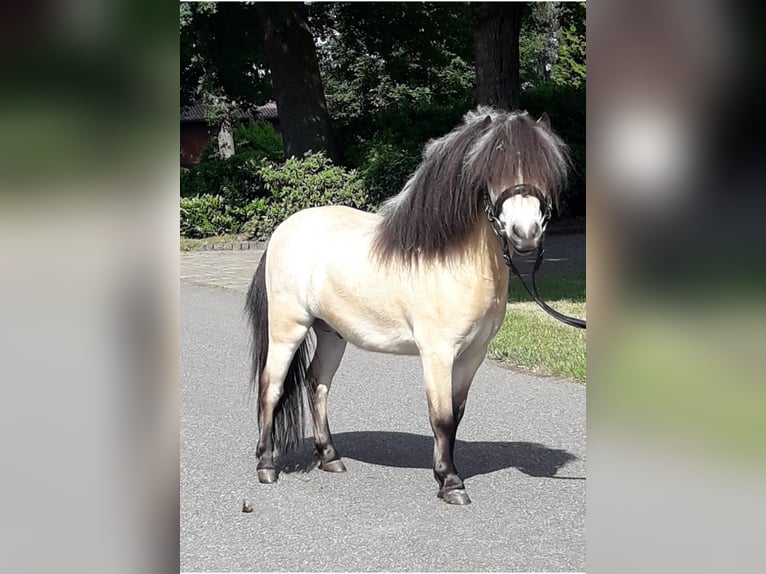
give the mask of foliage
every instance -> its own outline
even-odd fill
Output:
[[[227,159],[220,158],[217,153],[215,143],[211,142],[206,147],[198,164],[190,167],[187,175],[181,177],[181,197],[193,197],[205,195],[221,196],[225,202],[233,207],[241,207],[264,194],[262,182],[257,171],[254,167],[256,161],[245,156],[237,154]]]
[[[392,107],[373,115],[336,126],[336,135],[345,147],[345,160],[347,165],[357,169],[370,196],[371,203],[375,205],[399,192],[420,163],[424,145],[431,139],[442,136],[457,125],[466,111],[472,107],[471,101],[459,100],[447,105],[416,108],[404,108]]]
[[[328,104],[335,118],[343,120],[377,112],[392,105],[440,105],[462,96],[465,90],[471,91],[473,84],[472,39],[467,3],[368,3],[358,4],[319,3],[311,5],[311,22],[319,41],[319,53]]]
[[[253,211],[250,220],[241,229],[247,236],[266,240],[279,223],[291,215],[305,208],[327,205],[344,205],[357,208],[364,208],[367,204],[368,198],[361,181],[356,172],[335,165],[322,153],[311,153],[301,159],[291,158],[282,164],[262,163],[259,169],[259,173],[269,194],[267,198],[250,204]]]
[[[475,77],[472,61],[472,38],[466,3],[403,3],[344,4],[312,4],[311,21],[320,40],[318,48],[328,107],[333,118],[336,137],[343,150],[346,164],[371,174],[380,172],[380,156],[395,154],[407,168],[426,141],[452,128],[465,110],[473,105]],[[392,189],[391,184],[381,181],[373,193],[385,195],[383,189]],[[402,176],[394,176],[393,181],[400,182]]]
[[[355,171],[334,165],[321,153],[312,153],[301,159],[292,158],[281,164],[263,159],[237,159],[221,160],[210,151],[195,171],[186,170],[181,182],[189,180],[200,189],[207,182],[224,181],[221,192],[203,193],[181,198],[181,234],[186,237],[200,238],[229,233],[243,232],[251,237],[266,239],[278,224],[294,213],[306,208],[323,205],[345,205],[357,208],[366,208],[370,204],[362,181]]]
[[[560,12],[559,20],[560,27],[557,33],[559,48],[557,60],[553,67],[552,74],[553,80],[560,85],[568,85],[576,87],[583,87],[586,79],[586,7],[584,2],[578,3],[562,3],[559,8]]]
[[[204,101],[210,104],[207,110],[213,119],[227,110],[216,106],[234,103],[241,107],[265,101],[271,94],[270,72],[264,64],[261,24],[262,19],[259,7],[253,3],[223,3],[202,2],[198,3],[180,3],[181,102],[187,104],[197,101]]]
[[[420,155],[418,151],[407,147],[399,147],[392,143],[380,140],[374,140],[366,149],[364,162],[359,172],[372,205],[377,205],[386,199],[400,192],[409,177],[416,169],[420,160]]]
[[[234,130],[234,135],[236,152],[242,159],[253,160],[266,159],[272,161],[280,161],[284,158],[282,139],[270,123],[255,121],[238,125]]]
[[[252,122],[235,127],[236,154],[230,158],[224,159],[219,156],[215,141],[210,141],[203,151],[199,163],[182,169],[181,174],[181,197],[191,197],[206,195],[221,196],[231,207],[240,208],[266,194],[262,179],[258,170],[258,164],[262,161],[280,161],[283,156],[281,139],[272,126],[264,122]]]
[[[584,87],[563,86],[552,83],[548,83],[521,92],[521,107],[529,111],[533,116],[538,116],[545,112],[549,115],[553,129],[569,146],[571,165],[569,177],[569,187],[562,196],[560,210],[563,215],[585,215],[586,138],[585,93]]]
[[[552,76],[552,69],[557,57],[557,43],[556,32],[558,25],[556,4],[548,2],[532,3],[524,16],[519,40],[520,60],[520,72],[522,88],[537,86],[550,80]]]
[[[580,87],[584,85],[586,72],[585,57],[586,34],[585,21],[585,3],[542,2],[531,4],[524,18],[520,38],[520,62],[522,86],[526,88],[535,87],[552,82],[561,86]]]
[[[236,207],[227,202],[224,198],[218,195],[205,194],[197,197],[189,198],[181,198],[180,207],[180,229],[182,237],[199,238],[237,232],[244,221],[254,213],[255,206]]]

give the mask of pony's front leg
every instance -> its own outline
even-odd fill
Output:
[[[454,356],[453,350],[449,348],[435,351],[421,351],[431,427],[434,434],[433,472],[440,488],[438,494],[446,503],[462,505],[471,503],[464,489],[463,481],[458,475],[453,461],[452,450],[457,423],[453,407],[452,384],[452,375]]]
[[[485,357],[488,346],[488,342],[478,342],[473,345],[464,351],[459,358],[455,360],[453,367],[452,390],[453,414],[455,422],[450,446],[453,457],[457,430],[464,414],[468,393],[476,373],[483,361]]]

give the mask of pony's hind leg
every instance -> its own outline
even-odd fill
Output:
[[[309,369],[309,377],[313,379],[311,387],[313,391],[310,397],[310,403],[313,422],[314,442],[320,462],[320,468],[329,472],[344,472],[346,468],[335,446],[330,432],[327,414],[327,399],[333,378],[339,366],[346,347],[346,341],[339,336],[336,332],[323,321],[317,320],[314,325],[316,336],[316,351]]]
[[[274,460],[275,436],[278,448],[288,450],[296,447],[290,435],[299,434],[302,423],[302,413],[301,406],[303,398],[298,387],[301,385],[299,362],[303,360],[301,350],[306,344],[305,340],[309,327],[296,322],[290,329],[280,332],[279,337],[270,341],[266,362],[259,385],[259,422],[260,432],[257,450],[257,469],[259,481],[263,483],[276,482],[277,476]],[[280,404],[285,388],[285,382],[288,377],[292,378],[292,388],[288,390],[292,397],[288,404],[284,401]],[[275,415],[280,415],[282,420],[277,419],[275,426]]]

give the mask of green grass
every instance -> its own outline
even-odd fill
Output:
[[[509,304],[505,320],[500,330],[490,345],[488,356],[522,370],[539,374],[550,375],[584,382],[586,378],[586,331],[565,325],[551,317],[531,301],[515,277],[509,289]],[[543,279],[538,282],[540,294],[545,301],[560,312],[577,317],[585,318],[586,314],[584,273],[561,279]]]
[[[204,244],[216,244],[234,242],[240,240],[240,236],[233,234],[229,234],[227,235],[215,236],[202,239],[192,239],[184,237],[180,237],[180,251],[193,251],[199,249]]]

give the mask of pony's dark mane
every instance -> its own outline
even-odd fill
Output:
[[[526,112],[507,113],[484,107],[465,115],[463,123],[447,135],[429,142],[424,149],[422,162],[399,194],[385,203],[380,212],[383,218],[377,230],[374,245],[375,252],[383,260],[399,259],[409,263],[430,259],[442,259],[459,245],[476,226],[482,213],[482,192],[486,186],[495,187],[514,181],[518,174],[523,174],[524,181],[538,186],[557,205],[558,194],[565,184],[568,159],[564,142],[544,126],[530,118]]]

